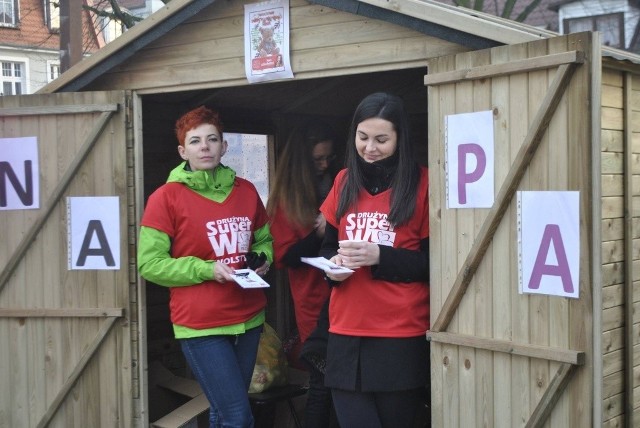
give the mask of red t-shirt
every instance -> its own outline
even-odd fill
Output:
[[[297,325],[301,342],[305,341],[311,333],[315,329],[321,308],[329,296],[330,290],[322,271],[308,265],[305,265],[288,269],[288,278],[293,301]],[[283,210],[279,207],[272,217],[270,223],[270,230],[274,239],[274,250],[276,267],[285,268],[281,261],[291,246],[312,232],[312,228],[303,228],[291,223]]]
[[[332,289],[329,311],[330,323],[330,332],[349,336],[392,337],[414,337],[425,333],[429,326],[429,286],[424,282],[394,282],[373,279],[370,267],[357,268],[351,276]],[[387,220],[390,209],[390,189],[376,195],[361,192],[355,207],[350,208],[342,218],[335,218],[341,189],[340,183],[347,173],[343,169],[338,175],[330,192],[320,209],[330,224],[338,229],[338,240],[348,239],[363,240],[393,247],[419,250],[421,241],[429,236],[428,188],[428,176],[426,168],[422,167],[414,213],[409,222],[399,227],[393,227]]]
[[[193,256],[202,259],[223,262],[233,268],[242,268],[253,241],[253,232],[266,224],[268,220],[264,207],[253,185],[244,179],[236,178],[234,187],[228,197],[220,204],[199,194],[180,183],[166,183],[152,194],[147,203],[141,224],[165,232],[171,239],[171,256],[175,258]],[[266,306],[266,297],[262,289],[244,289],[233,283],[222,284],[214,281],[206,281],[201,284],[170,288],[170,303],[171,321],[175,324],[197,329],[209,328],[240,323],[249,319]]]

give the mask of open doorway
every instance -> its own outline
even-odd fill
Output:
[[[170,170],[178,164],[177,143],[173,128],[176,120],[185,112],[200,105],[205,105],[220,111],[226,135],[249,135],[262,136],[267,142],[265,165],[260,167],[268,172],[271,180],[278,165],[278,155],[292,129],[301,121],[318,118],[331,125],[343,139],[337,148],[338,162],[343,160],[348,128],[353,112],[361,99],[373,92],[384,91],[393,93],[403,98],[411,121],[412,136],[419,162],[427,165],[427,88],[423,85],[426,68],[409,69],[304,80],[296,80],[165,94],[142,96],[143,115],[144,200],[166,180]],[[178,376],[185,375],[186,366],[178,343],[174,340],[168,307],[168,289],[147,283],[145,303],[147,318],[147,354],[149,363],[158,362]],[[272,286],[267,291],[267,321],[285,342],[295,334],[294,312],[285,273],[272,270],[267,279]],[[167,409],[156,409],[150,398],[150,421]]]

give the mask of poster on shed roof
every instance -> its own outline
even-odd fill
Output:
[[[245,33],[244,37],[245,43],[245,70],[247,78],[250,83],[256,83],[264,81],[293,78],[290,62],[289,45],[289,0],[271,0],[263,2],[245,5],[244,24]]]

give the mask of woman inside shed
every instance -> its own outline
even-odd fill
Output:
[[[297,327],[301,343],[306,345],[310,335],[316,329],[320,315],[328,299],[330,290],[321,271],[301,261],[301,257],[317,257],[324,235],[326,221],[318,209],[332,185],[335,174],[332,163],[337,139],[333,130],[328,124],[315,120],[297,126],[291,133],[279,160],[275,181],[267,205],[274,245],[276,267],[286,268],[293,302]],[[323,333],[316,336],[312,363],[307,362],[310,372],[309,388],[305,409],[305,428],[328,428],[331,424],[331,391],[324,386],[324,362],[326,354],[326,326]]]
[[[374,93],[363,99],[356,109],[351,123],[346,155],[346,168],[338,173],[332,188],[320,209],[327,221],[321,254],[339,265],[352,269],[352,273],[326,274],[332,286],[329,310],[330,322],[325,383],[331,389],[334,405],[340,426],[352,428],[412,428],[424,402],[429,380],[429,349],[425,334],[429,327],[429,248],[428,176],[426,168],[417,164],[412,148],[407,118],[402,99],[388,93]]]
[[[254,427],[254,421],[248,396],[248,391],[255,363],[260,336],[265,318],[266,297],[262,289],[244,289],[234,282],[232,275],[235,269],[249,267],[261,276],[266,274],[273,259],[273,245],[266,211],[254,186],[220,162],[228,149],[223,136],[223,126],[218,112],[202,106],[185,114],[176,122],[175,131],[179,143],[177,152],[184,161],[171,171],[166,182],[149,197],[142,219],[138,248],[138,270],[146,280],[170,288],[170,313],[174,334],[193,373],[210,403],[210,427]]]

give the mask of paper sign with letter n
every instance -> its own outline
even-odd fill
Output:
[[[39,180],[38,145],[36,137],[21,137],[19,138],[0,138],[0,210],[16,210],[39,209]]]
[[[120,242],[119,197],[68,197],[67,201],[68,241],[68,269],[73,270],[120,270]]]
[[[493,111],[482,111],[478,112],[449,115],[445,117],[446,180],[447,208],[491,208],[494,202],[494,144]]]
[[[575,298],[579,297],[580,228],[579,207],[579,191],[520,191],[517,196],[518,207],[519,289],[520,293],[533,293]]]

